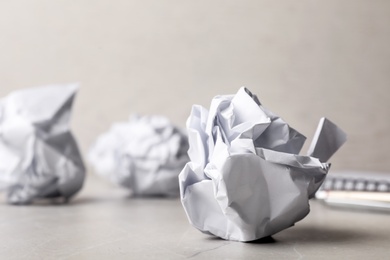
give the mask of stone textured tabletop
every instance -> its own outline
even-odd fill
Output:
[[[390,235],[389,215],[384,213],[340,210],[330,208],[316,201],[311,202],[311,212],[309,216],[294,226],[275,235],[273,237],[250,243],[246,243],[227,241],[203,234],[190,226],[178,199],[144,198],[128,198],[126,193],[92,176],[88,180],[83,191],[68,204],[63,205],[59,204],[55,205],[43,203],[26,206],[11,206],[1,203],[0,210],[0,240],[0,254],[3,259],[184,259],[188,258],[199,259],[299,259],[307,258],[326,259],[330,258],[343,259],[388,259]]]

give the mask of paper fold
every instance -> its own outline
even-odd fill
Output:
[[[322,149],[327,148],[318,157],[298,155],[306,138],[277,116],[263,107],[257,97],[245,88],[241,88],[236,95],[218,96],[213,99],[209,111],[201,106],[194,106],[187,122],[190,147],[189,152],[190,160],[179,175],[180,192],[182,203],[191,224],[203,232],[227,239],[241,241],[250,241],[271,235],[293,225],[309,213],[308,199],[312,197],[323,181],[330,167],[326,161],[345,141],[345,133],[327,119],[321,119],[318,136],[314,141],[312,153],[318,155]]]
[[[109,179],[113,182],[121,186],[130,190],[136,196],[179,196],[179,188],[177,180],[178,175],[183,167],[189,160],[186,152],[188,148],[187,136],[178,128],[173,125],[167,118],[160,116],[132,116],[128,122],[115,123],[110,130],[99,137],[89,151],[88,158],[97,173]]]
[[[6,193],[8,202],[15,204],[24,204],[33,202],[34,200],[61,197],[67,200],[81,189],[85,176],[85,168],[75,139],[70,131],[69,123],[72,104],[78,89],[78,84],[70,84],[66,85],[55,85],[37,88],[26,89],[17,91],[0,100],[0,189]]]

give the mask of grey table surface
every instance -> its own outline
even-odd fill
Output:
[[[199,259],[323,259],[366,259],[370,258],[381,259],[389,259],[390,235],[389,214],[377,212],[370,212],[333,209],[316,201],[311,201],[311,213],[296,225],[269,238],[250,243],[232,242],[203,234],[189,225],[179,199],[145,198],[129,198],[125,192],[94,177],[90,177],[81,193],[68,204],[57,205],[42,203],[26,206],[11,206],[1,202],[0,207],[0,259],[184,259],[188,258]]]

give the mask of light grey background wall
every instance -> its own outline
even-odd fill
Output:
[[[213,95],[234,93],[244,84],[258,95],[263,104],[281,116],[293,126],[311,139],[320,116],[326,116],[341,126],[349,135],[349,141],[332,160],[334,169],[390,170],[390,5],[390,1],[337,0],[319,1],[258,1],[209,1],[169,0],[165,1],[97,0],[16,0],[0,2],[0,97],[18,88],[56,83],[81,82],[82,86],[74,108],[72,126],[84,152],[101,131],[106,131],[112,122],[126,119],[130,113],[167,115],[173,122],[183,126],[193,103],[208,106]]]

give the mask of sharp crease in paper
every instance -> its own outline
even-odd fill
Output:
[[[187,121],[190,148],[189,152],[190,160],[179,175],[181,201],[191,224],[203,232],[231,240],[250,241],[271,235],[291,226],[309,213],[308,200],[312,197],[323,181],[329,169],[327,161],[346,140],[346,134],[328,119],[322,118],[307,156],[299,155],[306,138],[277,116],[262,106],[258,98],[247,89],[243,87],[234,95],[218,96],[213,99],[209,110],[197,105],[193,106],[191,114]]]

